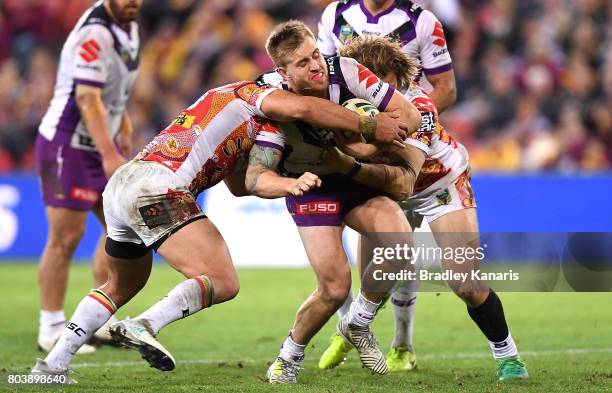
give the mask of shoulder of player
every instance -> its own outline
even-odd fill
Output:
[[[112,23],[112,19],[104,7],[103,3],[100,4],[90,9],[88,14],[80,27],[82,29],[89,26],[102,26],[109,29]]]
[[[435,108],[435,104],[433,100],[429,94],[420,86],[414,81],[403,95],[418,109],[421,114],[431,112],[433,112],[435,117],[437,117],[437,111]]]

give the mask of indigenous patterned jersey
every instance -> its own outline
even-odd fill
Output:
[[[81,119],[81,114],[75,101],[75,88],[78,83],[102,88],[102,101],[106,110],[108,130],[112,138],[117,134],[130,92],[136,77],[139,60],[139,34],[137,22],[131,22],[128,31],[124,30],[114,22],[107,12],[102,1],[98,1],[84,13],[68,37],[62,49],[57,75],[57,79],[53,98],[39,128],[39,132],[46,140],[61,143],[69,143],[73,148],[92,151],[96,150],[93,141]]]
[[[419,111],[422,119],[420,128],[409,135],[405,143],[416,147],[424,151],[426,155],[426,159],[417,178],[412,197],[418,197],[418,194],[429,189],[437,181],[448,175],[454,179],[465,171],[469,167],[467,150],[448,133],[439,121],[436,107],[430,96],[417,83],[412,83],[404,95]],[[374,158],[372,162],[383,163],[393,163],[393,159],[384,153]]]
[[[351,58],[341,57],[331,57],[326,60],[329,76],[328,96],[330,101],[340,104],[351,98],[362,98],[374,104],[380,111],[384,111],[395,91],[393,87],[382,81],[369,70]],[[297,177],[307,171],[320,175],[330,174],[330,170],[324,167],[320,157],[323,149],[335,144],[333,134],[330,130],[317,128],[303,122],[279,123],[286,139],[283,159],[280,164],[281,172],[288,176]],[[259,76],[258,82],[271,84],[288,90],[288,86],[284,84],[281,76],[276,72],[270,72]]]
[[[284,149],[284,140],[281,131],[272,123],[263,118],[264,114],[259,109],[264,98],[277,89],[269,85],[259,86],[251,81],[243,81],[208,91],[193,104],[178,115],[173,122],[155,137],[135,159],[157,162],[173,170],[183,185],[189,188],[196,197],[202,191],[216,184],[231,172],[236,162],[248,152],[254,143]]]
[[[442,25],[433,14],[410,1],[402,0],[397,0],[393,6],[374,16],[365,7],[362,0],[342,0],[329,4],[323,13],[320,21],[317,44],[322,53],[326,56],[336,55],[342,46],[356,36],[367,34],[397,37],[402,43],[404,51],[412,58],[419,60],[426,75],[434,75],[450,70],[452,65]]]

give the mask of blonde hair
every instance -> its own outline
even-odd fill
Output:
[[[397,78],[399,90],[406,90],[419,71],[419,67],[418,63],[403,52],[399,41],[394,39],[371,35],[357,36],[340,49],[340,55],[346,57],[351,57],[363,65],[368,68],[378,76],[383,77],[390,73],[394,73]]]
[[[306,38],[311,38],[316,41],[314,34],[307,25],[300,21],[296,20],[291,20],[277,25],[269,36],[266,43],[266,51],[277,67],[287,66],[286,57],[293,52],[304,42]]]

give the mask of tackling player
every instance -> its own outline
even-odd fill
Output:
[[[389,232],[408,234],[410,227],[398,205],[379,191],[359,185],[348,176],[331,175],[332,171],[323,167],[320,156],[324,148],[335,143],[332,132],[300,122],[281,125],[286,136],[286,146],[284,151],[272,146],[255,146],[251,152],[246,177],[247,191],[262,198],[283,196],[277,186],[309,171],[321,176],[322,188],[303,195],[286,197],[287,207],[296,224],[310,262],[317,277],[317,289],[302,305],[298,311],[294,325],[282,346],[280,353],[269,369],[267,375],[270,383],[296,383],[299,369],[304,357],[305,346],[343,302],[350,287],[350,267],[342,245],[342,230],[344,223],[363,234]],[[339,57],[324,59],[315,43],[315,37],[307,26],[298,21],[290,21],[277,26],[268,38],[266,50],[278,68],[276,73],[263,75],[262,80],[275,80],[284,88],[300,94],[321,97],[340,103],[355,97],[366,99],[383,111],[399,111],[411,130],[417,129],[421,121],[418,111],[394,88],[383,82],[365,67],[351,59]],[[338,331],[357,348],[363,365],[376,373],[384,374],[387,370],[385,361],[368,327],[385,293],[363,289],[347,317],[338,325]],[[387,166],[390,170],[389,183],[405,172],[416,174],[425,158],[421,151],[411,146],[395,149],[410,164],[405,168]],[[277,165],[284,176],[276,172]]]
[[[132,127],[125,107],[135,79],[139,62],[139,30],[135,20],[138,16],[142,0],[106,0],[97,2],[83,14],[67,39],[62,49],[53,99],[40,125],[36,145],[36,160],[49,229],[48,237],[39,268],[41,307],[38,340],[39,350],[50,351],[66,325],[63,308],[70,262],[76,248],[84,233],[88,210],[92,210],[102,225],[103,232],[93,259],[94,286],[102,285],[107,280],[107,272],[103,260],[105,232],[105,223],[101,200],[101,195],[108,179],[131,153]],[[101,339],[111,339],[106,328],[99,333]],[[95,347],[83,346],[79,353],[93,352]]]
[[[119,168],[110,180],[104,192],[104,210],[108,227],[108,235],[105,245],[109,276],[105,284],[91,291],[80,303],[56,345],[44,360],[38,359],[31,373],[49,375],[68,375],[68,365],[73,355],[117,310],[139,292],[146,283],[151,269],[153,249],[186,278],[157,303],[136,318],[117,322],[110,327],[113,337],[125,345],[136,349],[154,367],[168,372],[176,366],[173,357],[155,338],[160,329],[172,322],[233,298],[238,293],[239,285],[226,244],[214,224],[208,220],[195,200],[202,191],[225,179],[233,193],[244,195],[244,174],[233,174],[237,162],[255,145],[270,146],[282,149],[284,142],[280,129],[261,117],[284,121],[306,121],[321,127],[342,128],[372,134],[381,141],[390,142],[405,135],[395,117],[382,114],[375,119],[363,119],[357,114],[325,100],[313,97],[303,97],[268,86],[258,86],[253,82],[245,81],[213,89],[184,111],[133,160]],[[291,179],[283,184],[281,195],[299,195],[321,184],[316,175],[307,173],[297,179]]]
[[[404,143],[422,149],[427,156],[414,186],[414,192],[410,197],[400,203],[413,226],[419,226],[422,219],[426,219],[440,248],[455,247],[462,243],[475,247],[479,246],[476,207],[470,181],[470,168],[466,149],[451,136],[438,121],[438,114],[430,96],[412,80],[416,64],[402,50],[398,43],[382,37],[367,36],[355,39],[341,50],[342,55],[353,58],[367,66],[386,81],[403,92],[405,96],[420,110],[423,121],[420,128],[409,136]],[[509,331],[501,302],[495,292],[480,281],[462,283],[448,282],[452,289],[467,305],[467,312],[487,338],[494,357],[497,362],[497,376],[501,380],[529,377],[526,366],[519,356],[517,348]],[[379,179],[381,170],[376,164],[363,164],[353,178],[371,187],[384,188]],[[327,160],[333,162],[340,173],[351,172],[356,160],[334,149],[327,152]],[[396,326],[396,335],[391,353],[407,353],[405,325]],[[391,301],[395,305],[409,302],[411,298],[403,285],[392,294]],[[372,158],[372,162],[390,164],[392,156],[380,153]],[[442,260],[443,269],[456,270],[459,265],[452,260]],[[463,263],[470,271],[478,269],[478,260],[474,258]]]
[[[421,79],[420,75],[416,78],[425,88],[431,90],[429,94],[433,100],[440,114],[456,100],[456,86],[452,63],[442,25],[433,13],[407,0],[343,0],[330,3],[323,13],[320,19],[317,45],[325,56],[337,55],[342,47],[354,38],[370,35],[382,37],[393,37],[401,42],[401,50],[412,59],[418,59],[425,77]],[[411,287],[404,288],[406,299],[393,304],[394,315],[399,334],[403,335],[401,351],[392,350],[387,359],[391,371],[413,370],[416,366],[416,355],[412,343],[412,336],[416,307],[418,282],[414,282]],[[329,348],[321,357],[319,367],[323,369],[333,368],[343,360],[349,347],[338,335],[333,334]],[[346,301],[339,310],[340,317],[347,313],[354,296],[351,291]]]

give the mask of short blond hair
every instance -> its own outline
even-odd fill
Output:
[[[383,77],[390,73],[394,73],[397,77],[397,79],[400,90],[406,90],[419,71],[419,67],[418,63],[407,55],[402,49],[400,42],[394,39],[390,38],[371,35],[357,36],[340,49],[340,55],[346,57],[350,57],[368,68],[378,76]]]
[[[311,38],[316,41],[314,34],[308,26],[302,22],[297,20],[291,20],[277,25],[269,36],[266,43],[266,51],[277,67],[282,67],[287,66],[286,57],[293,52],[304,42],[306,38]]]

